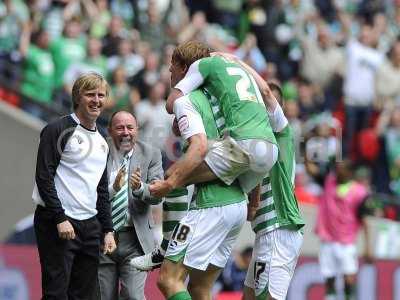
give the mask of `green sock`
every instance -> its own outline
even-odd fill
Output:
[[[355,298],[355,286],[353,285],[345,284],[344,293],[345,291],[345,300],[354,300]]]
[[[257,296],[256,295],[256,300],[266,300],[268,297],[268,291],[266,287],[263,292]]]
[[[167,299],[169,300],[192,300],[191,296],[190,295],[187,291],[182,291],[180,292],[179,292],[172,296]]]

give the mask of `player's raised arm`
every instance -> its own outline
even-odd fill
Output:
[[[204,77],[199,69],[199,64],[201,60],[198,60],[191,64],[183,78],[172,88],[170,93],[167,99],[166,108],[168,113],[173,114],[173,107],[175,100],[182,96],[186,95],[192,91],[196,89],[204,83]]]

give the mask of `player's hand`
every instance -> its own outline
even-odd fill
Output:
[[[57,224],[57,228],[59,236],[62,239],[70,240],[75,238],[75,234],[74,229],[71,223],[67,220]]]
[[[181,133],[179,128],[178,123],[176,119],[177,118],[174,118],[172,126],[172,130],[175,136],[180,137],[181,135]]]
[[[149,190],[151,195],[157,198],[161,198],[166,196],[173,188],[167,180],[155,180],[157,181],[153,181],[149,186]]]
[[[115,241],[114,237],[114,233],[113,232],[109,232],[105,234],[104,239],[104,246],[103,253],[106,254],[111,254],[116,248],[117,247]]]
[[[131,183],[132,190],[136,190],[140,189],[141,185],[141,171],[139,166],[131,176],[130,179],[130,185]]]
[[[121,168],[118,173],[115,179],[113,186],[114,191],[118,192],[122,187],[124,183],[125,173],[125,168]]]

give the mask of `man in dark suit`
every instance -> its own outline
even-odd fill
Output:
[[[149,192],[148,185],[151,181],[163,178],[161,154],[159,150],[137,140],[137,123],[135,118],[130,112],[120,111],[111,116],[108,129],[111,139],[109,140],[110,154],[107,165],[112,216],[117,244],[117,250],[108,255],[100,255],[99,278],[101,300],[124,299],[144,299],[144,289],[146,274],[131,267],[129,263],[130,259],[152,251],[154,247],[154,238],[151,229],[151,211],[150,206],[160,203],[162,199],[152,197]]]

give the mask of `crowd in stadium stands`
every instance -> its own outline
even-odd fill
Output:
[[[323,181],[337,159],[348,158],[358,165],[356,175],[367,181],[372,191],[400,196],[400,1],[394,0],[210,0],[196,1],[190,0],[5,0],[0,2],[0,99],[7,101],[46,121],[70,111],[71,85],[80,74],[92,70],[106,76],[112,86],[112,99],[109,103],[99,123],[106,125],[110,113],[124,108],[135,113],[141,128],[141,138],[160,148],[165,153],[174,153],[170,129],[171,118],[164,109],[165,99],[170,87],[169,66],[173,49],[179,43],[194,39],[207,43],[214,50],[233,53],[253,67],[266,79],[281,83],[285,101],[284,110],[296,133],[297,159],[296,193],[301,202],[315,202],[322,191]]]

